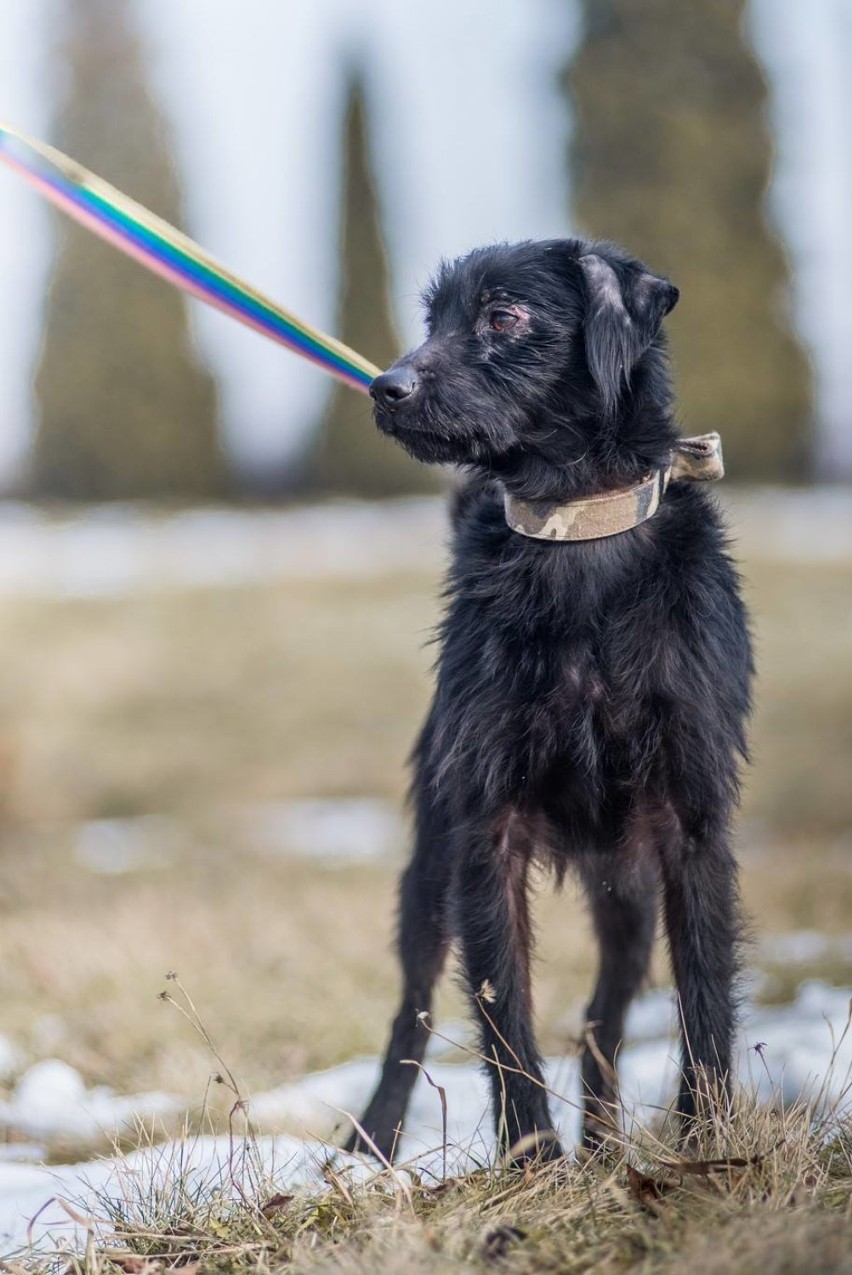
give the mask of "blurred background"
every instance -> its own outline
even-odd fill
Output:
[[[0,1064],[8,1096],[0,1115],[12,1143],[29,1128],[15,1113],[27,1068],[55,1055],[85,1079],[129,1092],[156,1086],[195,1101],[210,1070],[203,1043],[154,996],[167,969],[178,969],[233,1067],[256,1088],[381,1047],[397,983],[391,946],[394,878],[406,850],[404,759],[425,706],[445,542],[440,483],[373,430],[367,400],[221,315],[199,307],[50,210],[10,172],[0,171]],[[484,242],[584,232],[619,240],[682,288],[669,325],[684,431],[721,430],[728,467],[723,499],[753,612],[760,674],[753,749],[740,829],[746,905],[754,917],[751,996],[765,1004],[793,1002],[802,983],[852,984],[852,185],[852,8],[843,0],[440,0],[402,5],[391,0],[4,0],[0,9],[0,118],[53,143],[194,237],[234,271],[384,367],[419,335],[419,292],[437,261]],[[539,1013],[547,1048],[569,1048],[594,965],[582,910],[571,891],[543,899]],[[662,955],[654,979],[669,983]],[[451,988],[443,1006],[462,1011]]]

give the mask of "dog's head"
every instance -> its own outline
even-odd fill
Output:
[[[443,264],[425,296],[428,335],[424,343],[375,379],[371,387],[377,425],[421,461],[487,465],[491,472],[502,472],[519,453],[537,452],[559,465],[587,452],[599,436],[613,437],[627,401],[638,391],[648,367],[662,375],[660,324],[678,300],[678,289],[610,244],[589,244],[575,239],[482,248],[451,264]]]

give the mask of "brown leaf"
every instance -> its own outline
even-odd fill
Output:
[[[109,1254],[110,1262],[128,1275],[156,1275],[163,1270],[163,1263],[159,1260],[135,1254]]]
[[[660,1212],[659,1203],[667,1193],[674,1189],[674,1183],[666,1180],[656,1179],[649,1175],[643,1173],[631,1165],[627,1163],[627,1177],[630,1194],[637,1204],[656,1215]]]
[[[284,1209],[294,1198],[294,1194],[277,1193],[270,1198],[261,1208],[262,1215],[267,1218]]]

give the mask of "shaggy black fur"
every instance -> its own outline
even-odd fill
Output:
[[[373,382],[377,425],[421,461],[460,464],[470,475],[455,497],[453,547],[433,704],[414,752],[415,849],[401,884],[399,946],[405,984],[381,1077],[360,1125],[384,1157],[392,1156],[417,1070],[400,1060],[422,1058],[428,1033],[422,1021],[451,941],[458,940],[490,1077],[500,1142],[516,1156],[561,1154],[550,1117],[532,1019],[527,873],[533,859],[578,873],[588,897],[600,948],[599,978],[590,1005],[582,1073],[586,1094],[585,1142],[593,1148],[612,1121],[614,1062],[628,1005],[647,973],[660,893],[682,1017],[684,1048],[679,1111],[689,1118],[703,1090],[723,1090],[731,1058],[738,928],[736,870],[728,837],[749,705],[751,662],[746,617],[715,504],[706,491],[686,482],[672,483],[656,515],[631,531],[588,542],[539,542],[510,531],[503,516],[503,488],[525,499],[561,501],[628,485],[666,464],[676,434],[661,322],[677,300],[677,289],[610,244],[561,240],[482,249],[440,270],[427,295],[428,339]]]

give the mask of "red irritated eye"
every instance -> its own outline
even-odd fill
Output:
[[[514,327],[518,320],[518,316],[510,310],[502,309],[496,309],[491,312],[489,319],[490,328],[494,331],[499,332],[504,332]]]

